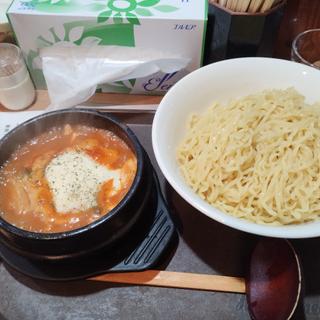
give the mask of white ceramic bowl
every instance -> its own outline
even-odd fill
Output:
[[[228,60],[209,65],[193,72],[181,80],[165,95],[158,108],[154,119],[152,131],[152,142],[157,161],[165,177],[172,186],[188,203],[207,216],[221,223],[240,230],[260,235],[284,238],[306,238],[320,236],[320,222],[316,222],[289,226],[274,226],[260,225],[228,215],[210,205],[200,198],[185,182],[180,173],[176,158],[176,149],[184,134],[188,115],[193,112],[200,112],[206,109],[215,101],[226,102],[233,98],[237,98],[266,89],[283,89],[293,86],[306,97],[308,103],[320,101],[320,74],[319,70],[294,62],[269,58],[241,58]]]

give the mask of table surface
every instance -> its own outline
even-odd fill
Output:
[[[229,320],[238,319],[242,320],[249,319],[246,307],[245,295],[238,294],[206,292],[202,291],[119,285],[81,281],[62,283],[34,280],[15,272],[0,261],[0,320],[36,320],[40,319],[55,320],[65,319],[69,320],[124,319],[150,320],[167,319],[210,319]],[[134,131],[149,154],[160,178],[163,192],[169,204],[179,235],[179,241],[173,245],[168,255],[164,257],[157,268],[173,271],[228,275],[233,276],[244,276],[251,247],[256,238],[251,235],[226,227],[208,218],[192,208],[176,194],[164,180],[154,158],[150,139],[151,133],[152,114],[123,113],[119,115]],[[304,303],[301,305],[293,319],[299,320],[306,319],[311,320],[320,319],[320,253],[318,249],[320,243],[319,239],[293,241],[302,261],[305,278]]]
[[[183,319],[208,319],[228,320],[237,319],[242,320],[249,319],[244,295],[186,290],[118,285],[80,281],[68,283],[58,283],[35,280],[19,274],[6,266],[0,260],[0,320],[61,320],[130,319],[134,320]],[[151,125],[150,116],[122,114],[125,121],[129,123],[148,152],[157,171],[179,233],[179,241],[157,268],[175,271],[244,276],[250,249],[255,237],[229,228],[209,219],[189,206],[167,185],[158,168],[154,158],[150,139],[151,135]],[[296,320],[313,320],[320,319],[320,253],[319,249],[320,239],[292,241],[302,260],[304,279],[304,295],[303,302],[294,316]],[[300,32],[311,27],[320,27],[320,9],[319,0],[289,0],[280,31],[274,57],[289,59],[292,39]],[[92,105],[127,105],[158,104],[163,97],[157,96],[148,96],[113,94],[97,94],[88,101]],[[47,107],[49,103],[47,91],[37,91],[37,98],[29,110],[39,110]],[[0,115],[5,110],[0,104]]]
[[[103,283],[94,283],[83,281],[68,283],[56,283],[34,280],[19,274],[2,264],[0,268],[1,297],[0,306],[3,319],[123,319],[179,319],[211,319],[213,313],[219,315],[219,319],[248,319],[243,296],[239,295],[173,289],[110,285]],[[221,226],[196,212],[183,201],[167,186],[158,169],[153,154],[150,139],[152,114],[143,116],[131,114],[131,116],[123,115],[123,120],[130,125],[147,151],[161,179],[162,188],[172,209],[172,214],[180,233],[178,245],[174,243],[169,255],[164,260],[158,268],[174,271],[208,273],[218,273],[234,275],[242,274],[242,264],[238,261],[243,259],[243,255],[247,252],[243,246],[248,235]],[[201,230],[201,236],[197,235],[196,230]],[[209,243],[213,250],[207,250]]]
[[[93,97],[89,99],[90,100],[84,104],[89,105],[95,106],[104,105],[148,105],[159,104],[163,96],[141,95],[130,95],[126,94],[106,93],[96,93]],[[29,107],[25,110],[41,110],[47,108],[49,104],[49,99],[48,94],[46,90],[36,90],[36,97],[34,103]],[[8,111],[0,103],[0,111]]]

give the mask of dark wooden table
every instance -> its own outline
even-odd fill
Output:
[[[280,27],[279,34],[274,56],[279,58],[290,59],[291,44],[296,35],[305,30],[315,28],[320,28],[320,0],[288,0],[288,1],[284,16]]]

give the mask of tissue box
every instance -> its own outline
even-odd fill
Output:
[[[102,84],[98,89],[104,92],[111,92],[141,94],[164,94],[175,83],[185,75],[201,66],[203,57],[205,32],[207,20],[207,14],[208,0],[69,0],[14,0],[7,13],[18,43],[22,50],[33,81],[37,89],[45,89],[46,85],[41,68],[41,62],[39,55],[41,49],[50,46],[58,46],[67,43],[73,46],[89,45],[94,46],[106,46],[111,45],[133,47],[149,48],[168,51],[189,58],[190,62],[186,69],[171,74],[157,73],[144,78],[133,79],[112,83]]]

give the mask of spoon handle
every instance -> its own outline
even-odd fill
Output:
[[[99,281],[116,283],[131,284],[150,286],[168,287],[173,288],[194,289],[210,291],[217,291],[241,293],[245,293],[246,291],[245,282],[243,278],[215,275],[198,274],[190,273],[165,271],[153,270],[147,270],[149,271],[121,273],[114,273],[106,274],[87,279],[93,281]]]

